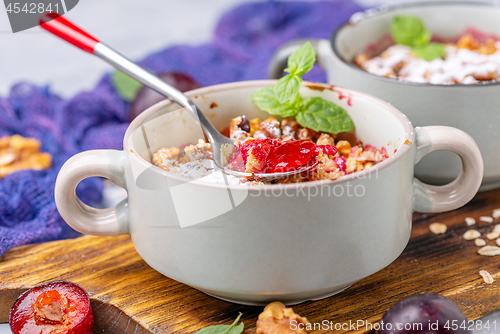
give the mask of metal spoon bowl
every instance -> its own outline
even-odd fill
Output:
[[[124,73],[137,80],[146,86],[175,101],[187,110],[201,126],[203,131],[211,144],[214,163],[226,173],[239,177],[253,177],[260,180],[267,181],[285,178],[289,177],[295,174],[303,172],[316,166],[317,163],[300,169],[281,173],[272,173],[254,174],[244,173],[230,169],[225,161],[227,160],[222,153],[222,147],[229,144],[234,146],[234,140],[226,137],[219,132],[211,123],[196,105],[193,101],[176,88],[168,84],[153,74],[141,67],[79,28],[61,16],[56,13],[43,15],[40,21],[40,26],[55,35],[83,50],[89,53],[96,55]]]
[[[315,163],[294,171],[289,172],[271,173],[246,173],[237,171],[230,169],[225,169],[224,172],[226,172],[237,177],[243,177],[249,179],[253,179],[257,181],[269,181],[287,178],[295,174],[303,172],[311,169],[317,166],[319,162],[317,160]]]

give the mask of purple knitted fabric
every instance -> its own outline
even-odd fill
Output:
[[[112,85],[109,74],[106,74],[93,91],[81,93],[68,100],[64,100],[51,93],[47,87],[37,87],[27,83],[21,83],[13,86],[8,98],[0,98],[0,136],[19,134],[26,137],[34,137],[42,141],[42,151],[50,153],[53,157],[53,167],[45,171],[22,171],[9,175],[0,181],[0,256],[10,248],[25,244],[74,237],[79,235],[65,223],[57,211],[54,200],[54,187],[57,174],[63,163],[71,156],[84,150],[109,148],[122,149],[123,136],[127,127],[128,102],[123,101]],[[189,74],[203,86],[235,81],[261,79],[267,78],[267,66],[275,50],[281,45],[296,38],[311,37],[329,38],[332,32],[354,13],[363,9],[349,0],[333,0],[313,2],[269,2],[245,4],[236,8],[223,16],[218,26],[212,43],[196,47],[188,46],[174,46],[149,56],[139,63],[157,73],[173,71]],[[92,178],[83,181],[77,188],[77,194],[86,203],[95,205],[102,200],[102,180]],[[320,69],[316,68],[305,76],[307,80],[325,81],[325,75]]]

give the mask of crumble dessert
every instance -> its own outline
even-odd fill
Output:
[[[410,46],[399,44],[390,46],[378,56],[371,58],[365,53],[358,54],[353,61],[357,66],[370,73],[377,75],[415,83],[445,84],[449,85],[458,84],[471,84],[496,81],[500,75],[500,42],[490,38],[482,43],[471,34],[466,33],[455,43],[447,43],[445,47],[445,54],[441,57],[430,61],[417,57]]]
[[[220,183],[225,179],[231,184],[259,184],[292,183],[320,180],[335,180],[342,176],[369,168],[389,157],[385,148],[378,149],[371,145],[364,145],[355,139],[346,140],[333,134],[317,132],[301,126],[291,116],[280,121],[275,117],[270,117],[262,121],[258,118],[249,119],[243,115],[231,120],[229,126],[229,137],[236,140],[235,144],[238,152],[232,157],[228,157],[230,168],[252,175],[262,173],[274,173],[300,169],[307,166],[316,165],[312,168],[284,179],[269,181],[262,181],[252,176],[240,178],[217,171],[213,162],[210,144],[201,139],[197,143],[183,147],[160,148],[153,156],[152,160],[153,164],[167,171],[189,178],[202,178],[206,181]]]

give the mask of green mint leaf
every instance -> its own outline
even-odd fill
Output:
[[[236,325],[229,330],[226,334],[241,334],[243,332],[244,328],[244,323],[242,322],[238,325]]]
[[[296,116],[296,120],[301,126],[309,128],[315,131],[331,133],[336,134],[342,132],[352,131],[355,127],[353,122],[346,110],[332,102],[318,97],[312,97],[304,100],[302,109]]]
[[[251,94],[251,98],[258,108],[269,113],[270,114],[283,117],[290,117],[295,115],[298,111],[300,104],[300,95],[298,94],[296,95],[296,99],[288,101],[282,104],[275,95],[274,90],[272,86],[267,86]]]
[[[238,325],[236,325],[240,319],[243,313],[239,313],[239,314],[235,321],[230,325],[220,325],[210,326],[203,328],[197,332],[195,333],[198,334],[240,334],[244,331],[244,325],[245,324],[241,323]]]
[[[426,30],[423,33],[417,37],[414,43],[414,46],[424,46],[428,44],[432,37],[432,33],[430,31]]]
[[[137,94],[140,89],[142,88],[142,84],[124,73],[120,71],[115,71],[112,76],[112,81],[115,88],[122,97],[124,99],[129,102],[133,100]]]
[[[283,77],[278,80],[274,87],[274,91],[280,103],[284,103],[295,97],[298,93],[303,79],[299,76],[290,74]]]
[[[285,71],[294,75],[301,76],[309,71],[313,68],[316,58],[316,53],[313,48],[311,43],[309,41],[304,44],[291,55],[288,59],[288,66]]]
[[[402,15],[394,18],[391,24],[391,33],[393,38],[397,44],[401,44],[411,46],[422,46],[427,44],[430,40],[432,36],[430,32],[426,29],[421,20],[417,17],[409,15]]]
[[[444,56],[446,52],[446,45],[441,43],[430,43],[424,46],[414,47],[412,48],[412,52],[418,57],[427,61],[431,61],[435,59],[440,58]]]

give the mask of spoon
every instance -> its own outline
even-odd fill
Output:
[[[40,20],[40,26],[55,35],[86,52],[96,55],[116,68],[150,88],[167,97],[172,99],[186,109],[195,119],[201,126],[203,131],[211,144],[214,163],[226,173],[239,177],[254,178],[260,180],[272,180],[290,177],[295,174],[303,172],[316,166],[318,162],[311,164],[299,169],[285,172],[275,173],[266,173],[256,174],[240,172],[229,168],[227,158],[222,152],[223,148],[226,150],[233,150],[238,147],[234,144],[234,140],[226,137],[217,130],[190,98],[174,87],[168,84],[153,74],[123,56],[56,13],[51,13],[42,16]]]

